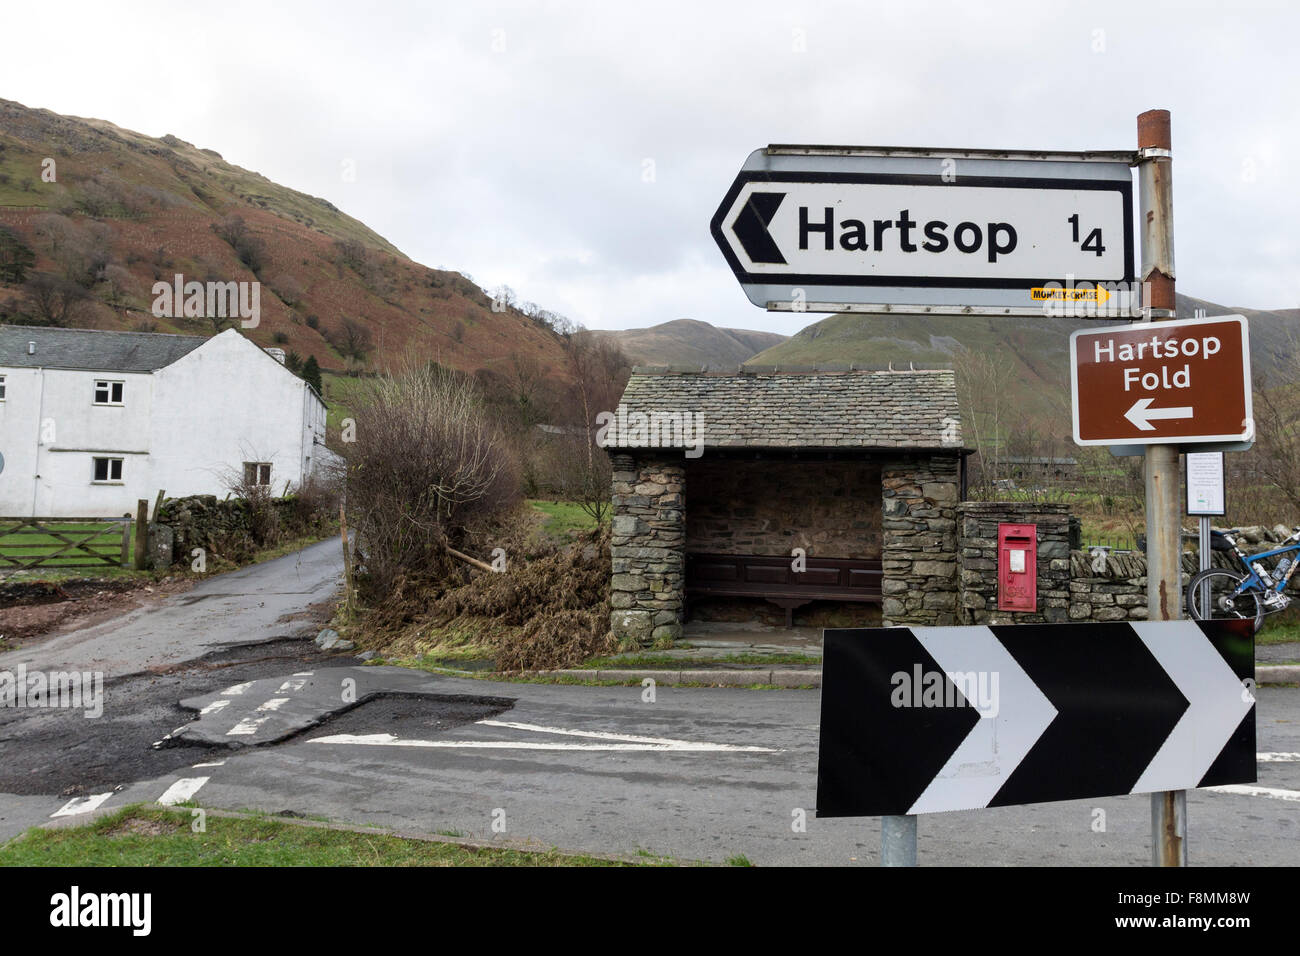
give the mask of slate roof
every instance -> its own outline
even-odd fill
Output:
[[[704,448],[841,449],[963,449],[961,420],[954,374],[950,369],[788,373],[744,370],[733,375],[636,367],[621,398],[622,413],[695,413],[702,417]],[[610,450],[648,447],[633,431],[635,420],[619,415],[606,432],[604,446]],[[689,447],[697,440],[687,432],[684,442],[663,434],[673,429],[660,428],[661,442],[654,447]]]
[[[0,367],[39,367],[130,372],[150,372],[169,365],[205,343],[207,339],[201,336],[0,325]],[[29,354],[29,345],[35,342],[34,354]]]

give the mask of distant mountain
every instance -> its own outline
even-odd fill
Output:
[[[634,363],[645,365],[693,365],[717,368],[742,364],[760,352],[784,342],[787,337],[776,333],[716,327],[707,322],[693,319],[677,319],[648,328],[600,331],[595,334],[615,340]]]
[[[497,306],[473,281],[459,273],[432,269],[410,260],[392,244],[327,201],[284,187],[169,134],[155,139],[100,120],[69,117],[0,99],[0,322],[46,322],[77,327],[211,334],[218,330],[204,317],[153,316],[152,284],[180,275],[199,282],[260,282],[260,323],[240,330],[261,346],[277,346],[329,369],[376,369],[413,355],[472,373],[485,368],[507,378],[520,360],[549,373],[563,367],[562,345],[542,312]],[[46,301],[36,302],[30,282],[34,276],[46,284]]]
[[[1005,366],[1000,385],[1016,412],[1059,426],[1069,407],[1069,335],[1073,331],[1099,322],[1041,317],[914,316],[843,313],[827,317],[748,360],[751,365],[811,365],[838,362],[885,365],[891,363],[959,364],[964,349],[997,359]],[[1177,298],[1178,317],[1191,317],[1201,308],[1208,316],[1241,313],[1249,320],[1253,374],[1257,387],[1275,383],[1280,373],[1291,375],[1292,359],[1300,345],[1300,309],[1268,311],[1232,308],[1181,294]]]

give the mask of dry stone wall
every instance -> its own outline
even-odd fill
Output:
[[[809,556],[877,560],[881,555],[881,469],[878,461],[858,459],[834,461],[812,459],[791,461],[708,458],[686,462],[692,504],[686,515],[686,549],[688,553],[740,554],[789,556],[794,548],[803,548]]]
[[[611,629],[615,639],[642,644],[680,638],[683,607],[685,524],[685,471],[682,456],[668,457],[613,454],[611,562]]]
[[[960,458],[956,455],[935,454],[903,456],[886,459],[882,465],[883,593],[882,617],[884,626],[899,624],[940,626],[958,623],[957,519],[960,494]]]

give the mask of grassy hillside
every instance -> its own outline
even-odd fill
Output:
[[[29,292],[5,270],[6,254],[31,260],[26,273],[74,282],[87,296],[61,324],[79,327],[211,334],[216,330],[207,320],[152,316],[152,284],[183,273],[187,281],[261,281],[261,322],[243,332],[262,346],[278,346],[333,370],[378,368],[414,355],[467,371],[487,368],[508,377],[518,355],[550,371],[562,362],[557,336],[543,323],[512,308],[497,313],[482,290],[460,273],[433,270],[412,261],[390,243],[324,199],[300,193],[224,161],[219,154],[168,136],[153,138],[102,121],[66,117],[0,99],[0,261],[0,321],[31,322],[33,313]]]
[[[1040,317],[922,316],[836,314],[809,326],[782,343],[753,356],[749,364],[804,365],[838,362],[873,364],[940,363],[961,366],[966,350],[996,362],[1007,407],[1056,429],[1069,417],[1069,333],[1097,322]],[[1179,295],[1178,315],[1190,317],[1200,308],[1210,315],[1240,312],[1249,318],[1253,371],[1257,386],[1271,383],[1295,352],[1300,334],[1300,310],[1264,311],[1235,309]]]
[[[614,339],[634,362],[645,365],[705,365],[715,368],[739,365],[763,350],[785,341],[786,337],[775,333],[738,329],[718,328],[706,322],[690,319],[679,319],[648,328],[624,330],[604,331],[597,334]]]

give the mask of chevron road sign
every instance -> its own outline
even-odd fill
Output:
[[[1255,782],[1254,633],[1249,621],[1158,622],[826,630],[825,634],[817,795],[817,817],[903,815]]]
[[[1131,153],[1016,153],[988,150],[925,150],[796,146],[772,146],[750,154],[710,224],[715,240],[752,303],[772,310],[933,312],[1131,317],[1141,307],[1134,269]]]

